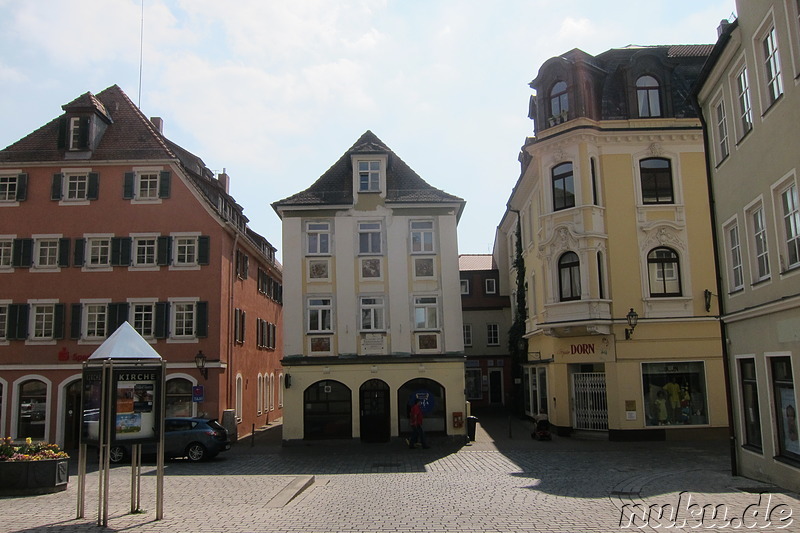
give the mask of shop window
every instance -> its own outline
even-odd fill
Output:
[[[182,378],[167,379],[166,386],[166,398],[165,402],[166,408],[166,417],[189,417],[193,416],[192,388],[192,384],[189,380]]]
[[[482,400],[481,383],[481,369],[467,369],[465,374],[466,382],[466,391],[468,400]]]
[[[797,415],[797,409],[790,357],[785,357],[774,357],[770,359],[772,375],[772,383],[775,406],[775,412],[778,434],[778,456],[800,462],[800,440],[798,436]]]
[[[708,425],[707,398],[705,387],[705,371],[703,362],[665,362],[663,363],[642,363],[642,369],[645,415],[645,426],[669,426]]]
[[[758,391],[756,377],[755,360],[751,358],[739,360],[741,396],[741,407],[743,418],[743,443],[746,447],[756,449],[760,451],[762,448],[762,438],[760,422]]]
[[[22,439],[28,438],[35,439],[44,439],[45,437],[47,402],[48,402],[47,391],[47,384],[39,380],[33,379],[22,383],[19,388],[19,410],[18,415],[17,438]]]

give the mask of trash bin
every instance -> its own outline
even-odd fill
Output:
[[[474,442],[476,434],[476,427],[478,420],[478,418],[474,416],[467,416],[467,435],[469,440]]]

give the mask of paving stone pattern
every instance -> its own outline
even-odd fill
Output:
[[[714,441],[612,443],[605,440],[555,437],[549,443],[530,439],[530,423],[500,412],[481,413],[476,442],[466,447],[462,440],[432,439],[431,449],[408,450],[402,440],[380,445],[333,442],[316,442],[282,447],[278,423],[236,443],[231,451],[207,463],[189,464],[184,459],[166,462],[164,520],[155,521],[155,469],[151,464],[142,467],[142,513],[130,514],[130,467],[113,467],[111,475],[108,531],[151,532],[410,532],[530,532],[697,531],[725,525],[762,531],[800,531],[800,501],[796,495],[753,480],[731,476],[727,443]],[[0,499],[0,532],[96,532],[98,492],[96,464],[91,466],[87,481],[85,518],[76,519],[78,486],[74,462],[68,490],[57,494]],[[280,508],[268,504],[286,490],[300,476],[314,476],[315,483]],[[751,515],[750,521],[736,522],[746,512],[768,507],[773,516]],[[659,520],[653,510],[665,512]],[[678,516],[668,514],[679,506]],[[711,518],[712,505],[719,513]],[[705,504],[707,513],[700,519]]]

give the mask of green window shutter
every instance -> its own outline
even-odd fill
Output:
[[[28,304],[12,304],[8,306],[8,317],[7,338],[10,340],[23,340],[27,338],[28,334],[28,326],[29,308]]]
[[[66,141],[68,124],[68,120],[65,116],[59,119],[58,131],[57,144],[57,149],[66,149]]]
[[[169,265],[171,262],[171,248],[172,238],[169,236],[159,236],[157,240],[157,261],[158,265],[163,266]]]
[[[60,238],[59,241],[59,257],[58,261],[59,267],[69,267],[70,243],[71,239],[67,238]]]
[[[89,130],[90,130],[88,117],[84,117],[80,119],[79,140],[79,148],[84,149],[90,148],[89,139]]]
[[[106,333],[107,337],[115,332],[122,324],[128,320],[129,303],[125,302],[113,303],[108,304],[107,316],[108,318],[108,327]]]
[[[70,339],[81,339],[82,310],[82,304],[78,303],[71,305],[70,335]]]
[[[79,238],[75,240],[75,244],[73,265],[77,267],[81,267],[84,265],[85,243],[85,239]]]
[[[196,303],[196,313],[195,336],[198,337],[204,338],[208,336],[208,302],[204,301]]]
[[[65,304],[60,303],[54,305],[54,324],[53,335],[55,339],[63,339],[65,334]]]
[[[51,200],[61,200],[63,196],[62,197],[62,192],[63,174],[57,173],[53,175],[51,186]]]
[[[159,198],[169,198],[171,191],[171,175],[170,171],[160,171],[159,190]]]
[[[157,339],[164,339],[168,337],[169,311],[169,302],[157,302],[155,306],[155,329],[154,334]]]
[[[208,265],[210,261],[210,236],[200,236],[198,239],[198,264],[203,265]]]
[[[12,266],[17,267],[28,267],[32,266],[33,240],[28,238],[24,238],[22,239],[15,239],[13,242]]]
[[[88,175],[87,200],[97,200],[99,197],[99,173],[94,172],[90,172]]]
[[[134,199],[135,172],[125,172],[124,176],[123,199]]]
[[[111,262],[112,266],[129,266],[131,263],[131,249],[132,239],[129,237],[113,237],[111,243]]]
[[[25,201],[27,196],[27,181],[28,175],[24,173],[17,176],[17,188],[16,201]]]

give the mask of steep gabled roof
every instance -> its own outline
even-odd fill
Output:
[[[388,154],[386,174],[386,203],[461,203],[458,215],[463,211],[464,200],[434,187],[427,183],[373,133],[368,130],[324,173],[308,189],[273,203],[273,208],[292,206],[301,206],[350,205],[354,203],[352,155],[359,154]]]
[[[129,98],[118,85],[113,85],[95,95],[89,92],[62,106],[65,113],[0,151],[0,163],[18,163],[23,164],[44,162],[139,161],[168,160],[177,162],[206,201],[224,219],[229,220],[249,237],[252,242],[264,250],[265,239],[245,226],[248,221],[241,206],[230,196],[201,158],[166,138]],[[63,119],[74,113],[84,114],[91,113],[97,114],[107,125],[97,145],[90,150],[82,153],[81,159],[71,159],[64,156],[69,152],[64,148],[59,148],[59,130]],[[275,249],[267,242],[268,248]]]

